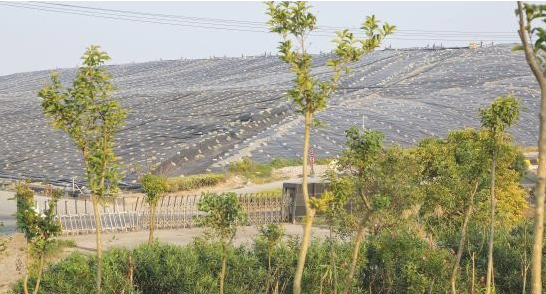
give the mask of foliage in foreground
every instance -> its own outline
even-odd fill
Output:
[[[48,207],[41,211],[35,206],[34,191],[23,183],[17,183],[15,198],[17,205],[16,221],[18,229],[22,231],[26,240],[26,270],[22,284],[24,293],[26,294],[30,293],[28,279],[31,271],[34,271],[37,277],[35,282],[33,283],[32,292],[34,294],[38,293],[40,286],[44,264],[45,256],[51,243],[53,238],[61,233],[61,225],[55,214],[58,201],[62,192],[59,190],[53,190]],[[36,254],[38,258],[33,258],[32,253]]]
[[[546,5],[525,3],[518,1],[516,13],[519,19],[519,26],[518,31],[522,44],[521,46],[517,45],[515,49],[523,49],[528,64],[540,88],[540,92],[539,125],[538,144],[539,162],[537,170],[537,179],[535,187],[535,197],[536,201],[534,217],[534,242],[532,255],[531,274],[531,293],[536,294],[544,293],[542,288],[544,268],[542,267],[543,249],[544,244],[541,237],[544,233],[544,209],[546,194],[546,87],[546,69],[545,65],[546,41],[546,33],[544,26],[546,23]]]
[[[176,293],[215,294],[219,291],[218,276],[222,268],[219,262],[223,255],[221,243],[198,240],[187,246],[166,245],[157,242],[142,245],[132,250],[122,249],[110,249],[103,257],[103,293]],[[454,257],[450,248],[439,243],[431,244],[419,236],[416,226],[405,226],[382,231],[367,238],[363,243],[356,273],[356,278],[349,293],[383,294],[392,293],[445,293],[449,288],[449,273]],[[225,282],[225,293],[237,294],[272,293],[265,290],[277,284],[278,293],[291,294],[292,279],[296,264],[299,240],[290,238],[276,244],[268,243],[266,238],[258,238],[252,246],[232,247],[227,254],[228,271]],[[497,258],[495,285],[497,294],[522,293],[522,260],[530,254],[532,238],[529,224],[524,224],[509,230],[499,230],[495,251]],[[350,242],[316,240],[311,243],[308,260],[302,283],[302,293],[333,293],[332,269],[330,265],[331,250],[335,251],[336,270],[343,276],[347,273],[352,247]],[[40,293],[77,293],[87,294],[94,291],[95,257],[74,253],[61,261],[48,267],[44,273]],[[483,232],[478,229],[471,229],[468,236],[472,244],[463,257],[459,286],[461,293],[469,293],[472,286],[479,294],[484,285],[479,281],[485,277],[487,265],[487,251],[484,245]],[[22,282],[12,288],[12,293],[22,293]],[[270,249],[271,255],[271,270],[269,270],[268,253]],[[36,277],[32,275],[29,282],[34,282]],[[338,285],[340,291],[344,285]]]
[[[93,206],[96,241],[96,252],[99,264],[101,263],[102,247],[101,231],[102,225],[99,206],[101,202],[116,196],[122,174],[119,170],[119,159],[114,150],[114,137],[124,124],[128,113],[112,95],[114,88],[111,82],[111,77],[104,65],[110,58],[108,54],[101,50],[99,46],[90,46],[82,56],[83,64],[78,68],[71,87],[66,87],[62,84],[58,73],[53,72],[48,83],[39,91],[38,95],[42,100],[43,113],[50,119],[50,123],[53,128],[63,130],[72,140],[81,154],[83,161],[87,184],[91,192],[91,199]],[[97,293],[101,293],[101,266],[98,266],[96,275]]]
[[[311,128],[321,124],[315,117],[316,113],[326,108],[327,101],[340,85],[341,79],[344,74],[349,74],[352,64],[359,61],[362,57],[370,53],[380,46],[385,37],[394,33],[396,27],[386,23],[382,24],[374,15],[366,17],[360,28],[365,37],[358,36],[346,29],[342,31],[336,31],[336,37],[331,41],[336,45],[331,52],[335,53],[327,60],[325,65],[329,67],[327,79],[312,74],[313,56],[308,52],[310,44],[308,37],[317,27],[317,18],[310,10],[311,6],[306,1],[287,1],[279,2],[270,1],[266,2],[269,19],[267,23],[270,31],[281,36],[282,40],[279,44],[278,49],[280,54],[279,58],[289,66],[294,78],[292,87],[286,94],[295,107],[297,113],[301,113],[304,119],[303,129],[304,129],[302,152],[302,193],[305,210],[304,226],[298,261],[293,284],[293,290],[295,294],[303,293],[301,284],[311,235],[311,229],[317,209],[313,207],[308,191],[308,159],[311,136]]]
[[[149,205],[149,242],[152,242],[154,239],[154,233],[156,221],[156,210],[159,199],[161,198],[168,188],[168,184],[166,178],[159,175],[155,175],[148,173],[141,178],[141,184],[145,193],[146,197],[146,201]]]
[[[228,252],[231,248],[231,244],[236,233],[238,225],[246,221],[247,216],[238,200],[236,193],[224,193],[220,194],[208,193],[204,193],[198,203],[198,210],[206,213],[205,216],[199,219],[200,224],[207,228],[207,232],[209,236],[213,236],[220,241],[222,252],[221,261],[222,259],[222,267],[219,276],[219,293],[224,294],[224,282],[227,270]]]

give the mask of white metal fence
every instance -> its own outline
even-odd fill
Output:
[[[100,206],[100,218],[103,231],[110,232],[137,231],[149,228],[149,207],[143,197],[124,197],[116,199],[107,205]],[[239,201],[248,215],[249,224],[258,224],[288,222],[291,202],[289,194],[276,194],[238,194]],[[192,196],[166,196],[159,201],[156,212],[156,228],[189,228],[197,225],[197,218],[202,217],[203,213],[197,210],[197,205],[200,195]],[[87,200],[71,200],[63,199],[58,202],[56,214],[61,222],[64,235],[94,233],[95,229],[94,215],[91,202]],[[48,204],[44,203],[44,207]]]

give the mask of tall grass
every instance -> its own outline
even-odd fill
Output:
[[[242,176],[255,183],[265,183],[281,179],[280,177],[276,177],[273,175],[273,171],[284,167],[295,166],[302,166],[302,159],[286,159],[276,158],[269,162],[262,164],[252,160],[250,157],[245,157],[239,161],[231,162],[228,169],[230,174]],[[331,163],[332,159],[323,158],[316,161],[315,164],[326,164]]]
[[[168,187],[168,192],[187,191],[207,187],[215,186],[226,181],[228,176],[224,174],[216,174],[212,173],[210,174],[201,174],[182,177],[178,177],[168,178],[167,180],[169,188]]]

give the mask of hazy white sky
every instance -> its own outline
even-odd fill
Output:
[[[279,37],[271,33],[236,31],[217,29],[225,26],[216,22],[213,28],[200,28],[109,19],[65,13],[76,8],[47,6],[54,2],[44,4],[36,2],[0,2],[0,75],[27,71],[77,66],[86,47],[91,44],[101,45],[112,57],[111,64],[149,61],[162,59],[207,58],[211,56],[224,56],[259,55],[268,52],[275,53]],[[385,43],[397,48],[432,45],[468,45],[469,41],[492,40],[499,42],[517,42],[515,8],[516,2],[338,2],[312,2],[313,10],[317,14],[319,27],[358,27],[366,15],[374,14],[380,19],[398,26],[400,32]],[[266,23],[265,6],[262,2],[63,2],[63,4],[161,14]],[[329,37],[315,36],[310,38],[312,52],[329,51],[332,47]],[[266,30],[265,23],[261,29],[259,24],[252,24],[250,30]],[[232,28],[247,29],[239,23],[225,21],[225,24],[237,24]],[[58,12],[46,11],[38,7],[47,7]],[[141,20],[154,20],[142,15]]]

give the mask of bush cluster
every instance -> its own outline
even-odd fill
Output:
[[[248,157],[244,157],[243,160],[231,162],[228,168],[229,173],[227,174],[218,173],[200,174],[181,177],[175,177],[166,179],[169,186],[167,192],[187,191],[207,187],[211,187],[219,184],[225,182],[230,175],[239,175],[257,183],[266,182],[272,179],[272,173],[274,169],[277,169],[290,166],[298,166],[302,164],[302,159],[284,159],[276,158],[269,162],[262,164],[254,161]],[[330,163],[331,159],[317,159],[316,164],[326,164]]]
[[[226,181],[227,176],[223,174],[218,174],[213,173],[209,174],[201,174],[188,176],[184,177],[180,177],[170,178],[167,180],[169,188],[168,187],[168,192],[185,191],[206,187],[214,186],[221,183]]]
[[[103,293],[192,293],[199,294],[218,293],[218,274],[221,268],[222,247],[220,243],[198,239],[188,246],[180,246],[157,243],[144,244],[132,250],[124,249],[110,249],[104,256]],[[362,247],[355,281],[349,293],[445,293],[449,288],[448,279],[454,256],[448,246],[432,245],[409,228],[385,230],[378,234],[369,236]],[[228,272],[225,283],[225,293],[235,294],[266,293],[267,289],[278,288],[280,293],[291,294],[293,273],[296,265],[299,239],[288,238],[274,246],[271,251],[271,268],[268,259],[269,245],[266,238],[258,238],[254,244],[230,248],[228,255]],[[314,240],[309,250],[308,261],[303,278],[303,293],[332,293],[338,276],[337,289],[341,290],[343,286],[341,281],[346,274],[353,244],[338,239]],[[80,253],[74,253],[61,261],[48,267],[44,273],[42,287],[39,293],[93,293],[95,285],[94,280],[96,261],[95,256],[87,256]],[[498,262],[496,285],[497,293],[517,293],[521,290],[520,249],[522,226],[504,234],[494,252],[499,257]],[[470,255],[465,255],[460,285],[461,292],[470,288],[471,279]],[[476,274],[476,290],[481,288],[480,280],[485,268],[485,251],[477,249]],[[22,293],[22,283],[13,286],[12,293]],[[477,230],[470,238],[480,238]],[[36,278],[31,276],[30,283]]]
[[[241,175],[249,179],[264,178],[270,177],[273,169],[272,165],[266,164],[261,164],[252,160],[250,157],[244,157],[241,161],[230,162],[228,170],[229,169],[229,173]]]
[[[302,159],[289,159],[275,158],[269,162],[265,163],[259,163],[253,160],[249,157],[245,157],[239,161],[230,162],[228,170],[231,174],[240,175],[254,182],[258,183],[265,182],[269,180],[273,180],[272,175],[273,170],[291,166],[299,166],[303,164]],[[333,160],[326,158],[316,159],[315,164],[328,164]]]

